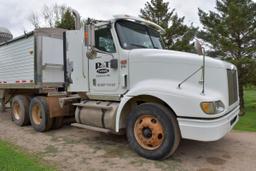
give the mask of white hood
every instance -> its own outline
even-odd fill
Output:
[[[187,116],[192,112],[194,116],[201,117],[210,117],[203,113],[199,106],[202,101],[216,101],[221,100],[226,107],[226,111],[217,115],[219,116],[226,112],[231,110],[238,105],[238,101],[230,106],[229,101],[228,72],[228,69],[233,69],[236,67],[229,63],[208,57],[206,57],[205,75],[204,86],[205,84],[204,94],[202,94],[203,86],[203,73],[200,69],[203,63],[203,57],[195,54],[174,51],[153,49],[136,49],[130,51],[129,58],[129,80],[128,80],[130,92],[129,93],[130,96],[136,96],[140,94],[147,95],[151,95],[155,97],[162,97],[159,99],[164,99],[166,96],[166,101],[174,106],[174,111],[183,116]],[[178,86],[182,81],[183,83],[180,87]],[[187,107],[189,103],[190,107]]]
[[[183,64],[201,66],[203,62],[203,56],[200,56],[196,54],[183,52],[177,51],[168,50],[150,49],[135,49],[130,51],[130,60],[136,62],[134,61],[148,60],[152,60],[159,63],[159,62],[177,64]],[[236,66],[218,59],[215,59],[210,57],[206,57],[206,67],[223,68],[232,68]]]
[[[200,95],[202,91],[202,70],[199,70],[203,63],[203,57],[196,54],[173,51],[166,50],[152,49],[136,49],[131,51],[129,57],[129,76],[130,80],[129,83],[131,88],[135,87],[143,81],[154,82],[158,83],[161,82],[166,82],[162,84],[168,84],[168,88],[176,90],[179,84],[187,78],[192,74],[191,78],[189,78],[186,82],[182,84],[182,91],[186,93],[191,92],[195,93],[196,95]],[[210,97],[216,96],[216,95],[228,97],[227,76],[227,69],[233,69],[236,67],[229,63],[216,59],[210,57],[206,57],[205,74],[205,86],[206,94]]]

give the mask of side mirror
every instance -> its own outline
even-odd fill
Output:
[[[200,40],[196,40],[194,44],[194,46],[196,50],[198,55],[202,55],[203,57],[203,63],[201,67],[200,68],[202,71],[202,81],[199,82],[202,82],[202,92],[200,93],[204,94],[205,92],[205,50],[201,43],[198,41]]]
[[[96,58],[97,54],[97,53],[94,47],[95,47],[95,25],[93,24],[88,24],[90,25],[86,25],[86,30],[85,35],[86,43],[88,48],[87,49],[86,55],[89,59],[93,59]]]
[[[200,42],[198,41],[200,40],[196,40],[194,44],[195,49],[198,55],[204,55],[203,48]]]

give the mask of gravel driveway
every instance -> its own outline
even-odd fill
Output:
[[[243,132],[233,131],[217,142],[202,142],[183,140],[179,148],[173,157],[163,161],[153,161],[145,159],[136,155],[129,147],[125,137],[123,136],[108,135],[101,133],[66,126],[61,129],[44,133],[37,133],[30,126],[21,128],[16,126],[10,119],[8,112],[0,113],[0,139],[6,140],[15,144],[34,154],[38,155],[45,160],[56,166],[61,170],[74,171],[78,170],[95,171],[118,171],[122,170],[133,171],[143,171],[180,170],[197,170],[202,171],[225,170],[243,170],[243,171],[256,169],[256,133]]]

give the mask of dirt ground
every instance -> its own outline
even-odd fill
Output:
[[[72,171],[82,170],[91,171],[127,171],[151,171],[174,170],[195,170],[202,171],[225,170],[251,170],[256,169],[256,133],[241,132],[233,131],[217,142],[202,142],[183,140],[175,155],[168,159],[163,161],[151,161],[138,156],[130,149],[126,140],[125,136],[108,135],[87,130],[66,126],[61,129],[44,133],[38,133],[34,131],[32,127],[17,127],[10,119],[8,112],[0,113],[0,138],[15,144],[30,152],[39,156],[61,170]]]

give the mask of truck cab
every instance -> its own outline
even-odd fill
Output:
[[[93,49],[97,51],[93,58],[87,56],[88,52],[88,33],[85,29],[73,31],[67,31],[67,45],[75,47],[72,49],[71,47],[67,49],[67,60],[71,61],[71,65],[75,65],[77,66],[72,68],[73,72],[69,74],[70,78],[73,77],[75,78],[69,86],[69,91],[86,91],[88,96],[96,98],[98,94],[101,98],[104,96],[108,99],[115,99],[120,100],[120,96],[126,93],[129,88],[129,76],[128,72],[129,62],[129,55],[132,50],[137,49],[163,49],[164,47],[160,34],[157,30],[162,31],[161,28],[153,23],[146,21],[153,26],[149,27],[141,24],[129,16],[115,16],[114,20],[98,22],[94,25],[93,45]],[[84,83],[89,85],[81,85],[82,87],[73,88],[81,80],[85,81]],[[73,44],[80,38],[80,51],[73,50],[79,47]],[[82,73],[73,68],[83,68]],[[83,55],[84,61],[80,61]],[[73,39],[76,34],[77,39]],[[129,21],[133,19],[135,21]],[[156,27],[156,29],[150,27]],[[78,62],[75,62],[76,58]],[[80,76],[76,76],[77,73]],[[82,36],[85,34],[86,37]]]
[[[76,104],[76,122],[75,126],[96,129],[102,131],[106,130],[116,133],[126,130],[127,137],[132,147],[138,154],[151,159],[163,159],[173,154],[182,138],[203,141],[214,141],[221,138],[232,129],[239,118],[239,103],[237,70],[234,65],[220,60],[194,54],[169,50],[165,50],[161,35],[164,31],[161,27],[149,21],[127,15],[115,16],[112,20],[96,22],[76,30],[65,32],[64,47],[66,65],[65,72],[66,80],[68,80],[67,91],[73,93],[78,92],[83,95],[81,102]]]

